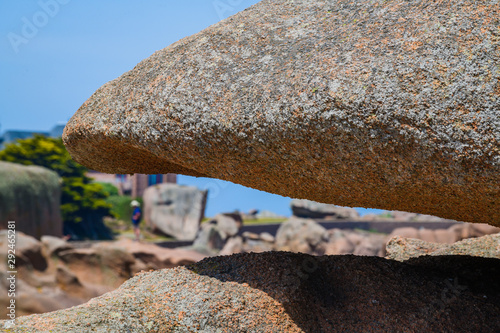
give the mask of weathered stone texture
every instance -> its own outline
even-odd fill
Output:
[[[127,281],[118,289],[79,306],[54,312],[17,318],[10,332],[269,332],[424,332],[498,332],[500,328],[500,312],[499,281],[500,260],[489,258],[473,258],[466,256],[423,257],[403,262],[373,257],[341,256],[314,256],[281,252],[255,253],[209,258],[190,266],[142,273]],[[0,327],[4,327],[8,322],[0,321]]]
[[[120,77],[102,86],[77,112],[66,127],[63,139],[72,156],[79,162],[93,169],[114,173],[178,173],[219,178],[273,193],[351,207],[371,207],[428,214],[456,220],[500,225],[500,4],[496,1],[389,1],[264,0],[258,4],[194,35],[183,39],[157,52]]]

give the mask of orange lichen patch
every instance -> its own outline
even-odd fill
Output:
[[[405,42],[405,47],[412,51],[414,51],[422,47],[423,43],[422,41],[413,41],[409,42]]]

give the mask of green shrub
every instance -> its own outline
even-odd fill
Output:
[[[132,216],[133,208],[129,205],[133,199],[129,196],[110,195],[106,200],[107,203],[111,205],[111,212],[115,218],[125,221],[130,221]],[[140,202],[142,207],[142,198],[134,199]]]
[[[110,183],[104,182],[93,182],[102,186],[104,191],[108,193],[109,196],[118,196],[119,194],[119,192],[117,187]]]
[[[84,221],[92,221],[110,215],[110,210],[111,206],[104,200],[110,195],[104,189],[102,185],[92,182],[92,179],[86,176],[87,169],[83,166],[73,161],[60,138],[49,138],[39,135],[35,137],[21,140],[6,145],[5,149],[0,152],[0,160],[26,165],[36,165],[45,167],[54,171],[62,178],[61,213],[64,223],[76,223]]]

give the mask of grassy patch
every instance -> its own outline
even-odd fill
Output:
[[[283,222],[287,219],[285,218],[260,218],[262,219],[248,220],[244,220],[244,225],[251,225],[270,224],[278,224]]]

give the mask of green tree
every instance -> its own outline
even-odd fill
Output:
[[[27,165],[38,165],[53,170],[58,173],[62,180],[61,212],[65,225],[78,223],[83,221],[91,222],[97,219],[101,219],[105,216],[111,215],[110,211],[111,205],[105,201],[109,194],[100,184],[92,182],[92,179],[86,176],[87,169],[81,165],[72,160],[64,145],[61,138],[50,138],[39,135],[35,137],[16,141],[15,143],[7,144],[4,150],[0,152],[0,160]],[[90,236],[90,238],[97,238],[96,234],[94,237]],[[102,234],[102,230],[97,233]]]

